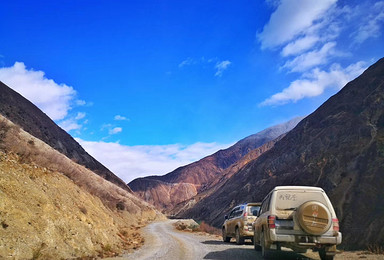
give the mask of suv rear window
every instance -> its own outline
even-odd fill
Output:
[[[260,207],[261,206],[249,206],[249,212],[248,212],[250,216],[257,216],[257,212],[259,211]],[[254,213],[256,214],[253,214]]]
[[[282,210],[293,209],[297,208],[298,207],[309,200],[317,201],[326,205],[327,205],[327,203],[322,192],[314,191],[286,191],[282,190],[277,192],[276,197],[276,209]]]

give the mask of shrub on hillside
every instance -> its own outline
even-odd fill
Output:
[[[219,229],[212,226],[203,221],[202,221],[199,226],[199,231],[207,233],[216,235],[220,235],[221,233],[221,231]]]

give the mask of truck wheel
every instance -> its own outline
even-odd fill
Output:
[[[239,246],[240,245],[244,244],[244,239],[240,234],[239,228],[236,228],[235,232],[236,238],[236,242]]]

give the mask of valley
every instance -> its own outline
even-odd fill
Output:
[[[187,178],[183,178],[182,170],[194,167],[205,160],[215,158],[215,154],[164,176],[153,176],[137,180],[142,186],[135,186],[135,181],[130,183],[132,190],[143,199],[151,202],[165,213],[174,217],[187,218],[204,221],[220,229],[224,217],[236,205],[246,202],[260,202],[273,187],[283,185],[292,185],[315,186],[323,188],[331,199],[340,222],[340,229],[343,235],[343,242],[339,248],[351,250],[364,249],[371,245],[384,243],[383,215],[384,159],[383,149],[384,143],[384,59],[380,59],[360,76],[348,84],[311,114],[297,123],[297,126],[271,141],[267,140],[257,148],[250,149],[242,156],[238,156],[226,170],[207,171],[208,167],[201,167],[215,177],[205,185],[196,190],[196,195],[186,199],[172,207],[172,203],[162,207],[160,202],[154,202],[155,185],[144,186],[143,182],[156,180],[169,181],[171,185],[194,182]],[[162,199],[167,196],[157,196]]]
[[[286,123],[275,126],[243,139],[227,149],[221,150],[196,162],[179,168],[163,176],[150,176],[134,180],[128,185],[85,151],[73,138],[61,129],[41,111],[27,100],[1,83],[0,87],[0,220],[1,224],[0,258],[11,259],[34,259],[112,257],[119,255],[124,259],[181,259],[260,259],[260,254],[254,251],[251,245],[224,244],[219,237],[182,233],[173,229],[173,220],[166,221],[165,215],[205,222],[220,229],[225,215],[235,206],[246,201],[259,203],[273,187],[283,185],[319,186],[325,190],[334,206],[343,236],[343,241],[335,258],[357,258],[380,259],[381,255],[362,255],[361,251],[373,246],[381,253],[384,237],[383,203],[384,169],[384,60],[382,58],[307,117],[293,119]],[[310,253],[303,255],[284,251],[282,257],[286,259],[318,259]],[[358,254],[343,250],[360,250]]]

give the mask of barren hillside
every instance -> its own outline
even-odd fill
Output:
[[[45,114],[41,110],[28,100],[15,91],[4,84],[0,80],[0,114],[19,126],[24,130],[30,134],[46,143],[75,162],[86,167],[102,177],[126,190],[130,191],[129,187],[118,177],[90,155],[66,132],[57,125]]]
[[[4,117],[0,116],[0,228],[1,232],[0,243],[0,258],[19,259],[51,259],[87,257],[112,255],[120,252],[124,249],[137,247],[144,241],[136,230],[147,221],[163,217],[154,208],[125,190],[109,182],[82,166],[77,164],[45,143],[27,133]]]

